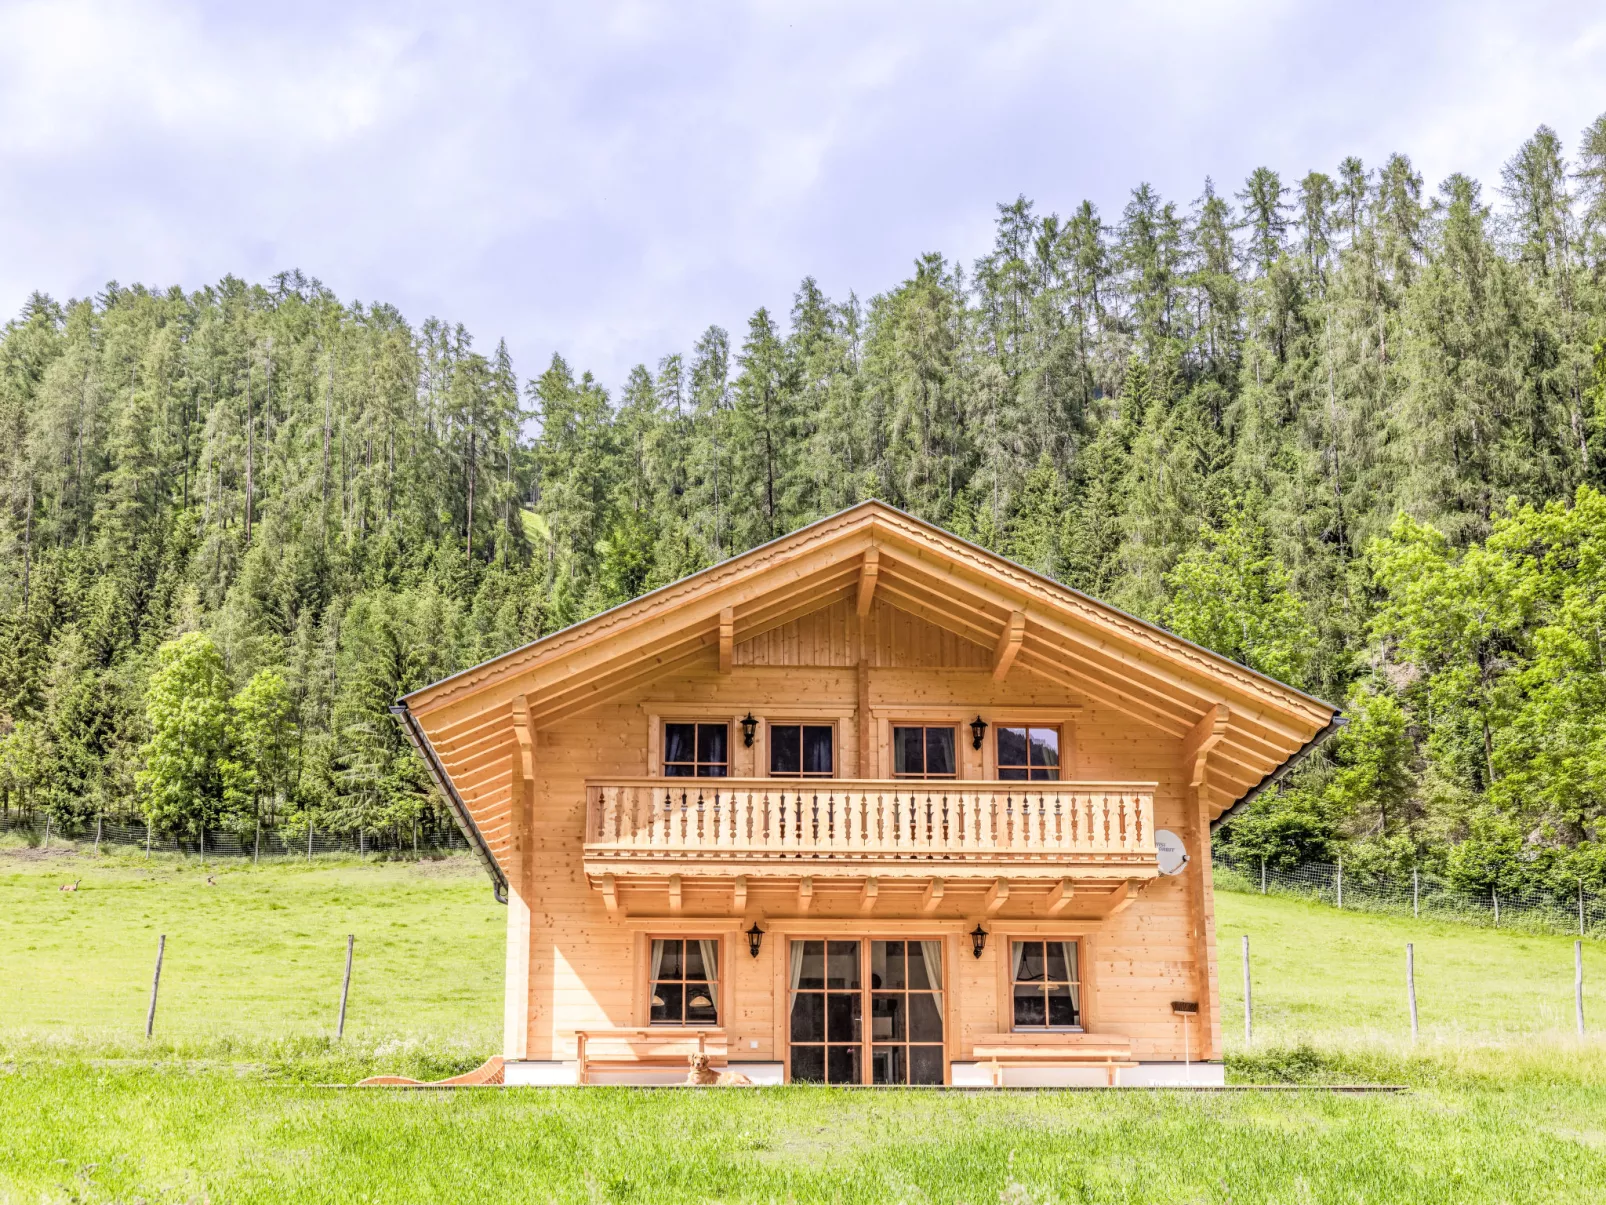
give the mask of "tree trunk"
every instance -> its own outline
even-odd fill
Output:
[[[469,433],[468,475],[467,488],[467,507],[465,527],[466,531],[466,560],[471,564],[473,559],[473,528],[475,497],[475,481],[477,473],[475,461],[476,455],[476,433],[471,425]]]
[[[249,547],[252,537],[254,514],[254,417],[252,391],[252,366],[248,365],[247,387],[246,391],[247,413],[246,433],[247,437],[247,453],[245,497],[244,542]]]
[[[327,542],[327,514],[328,506],[332,419],[332,395],[334,372],[333,350],[329,355],[322,448],[321,501],[321,521],[320,541],[324,546]]]

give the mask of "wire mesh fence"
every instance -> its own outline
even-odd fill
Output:
[[[465,851],[469,844],[456,828],[399,827],[343,833],[326,833],[314,828],[291,830],[268,827],[246,831],[201,829],[186,833],[167,832],[151,826],[98,818],[62,829],[50,816],[12,812],[0,817],[0,832],[21,837],[30,847],[131,847],[148,852],[173,852],[205,858],[284,859],[336,854],[353,855],[404,853],[427,855]]]
[[[1500,928],[1598,938],[1606,935],[1606,898],[1586,891],[1581,882],[1574,891],[1525,890],[1476,892],[1457,888],[1439,877],[1417,869],[1407,876],[1361,871],[1343,864],[1310,862],[1284,868],[1222,849],[1213,853],[1214,883],[1221,890],[1299,896],[1343,909],[1448,920]]]

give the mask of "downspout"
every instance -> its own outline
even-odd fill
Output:
[[[1348,718],[1341,712],[1335,712],[1329,723],[1315,734],[1309,741],[1263,779],[1209,825],[1212,834],[1225,822],[1265,791],[1279,782],[1335,733],[1348,724]]]
[[[477,825],[440,762],[430,742],[405,702],[400,700],[388,709],[401,723],[411,742],[421,755],[432,780],[445,797],[458,827],[492,879],[494,897],[499,904],[508,904],[508,882]]]

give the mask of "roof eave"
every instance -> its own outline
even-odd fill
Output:
[[[1348,723],[1348,719],[1341,711],[1334,709],[1331,720],[1300,748],[1211,822],[1209,830],[1213,833],[1233,816],[1246,808],[1252,801],[1271,787],[1278,784],[1305,759]]]

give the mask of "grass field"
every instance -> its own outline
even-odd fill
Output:
[[[1310,1090],[1270,1094],[944,1093],[793,1088],[721,1093],[611,1089],[409,1093],[320,1089],[381,1069],[431,1074],[473,1065],[498,1045],[503,911],[469,861],[211,867],[217,886],[192,862],[0,852],[0,1201],[814,1200],[1203,1202],[1590,1201],[1606,1199],[1606,1044],[1572,1036],[1572,942],[1348,913],[1289,900],[1223,893],[1218,899],[1229,1076],[1238,1082],[1402,1082],[1412,1090],[1400,1096],[1338,1096]],[[1238,938],[1248,932],[1253,950],[1257,1041],[1243,1049]],[[1424,1041],[1411,1047],[1404,993],[1403,943],[1415,942]],[[332,1042],[346,933],[358,936],[346,1041]],[[155,1041],[142,1034],[157,933],[169,935]],[[1606,1031],[1606,951],[1586,949],[1591,1016]],[[56,887],[81,876],[76,894]]]

